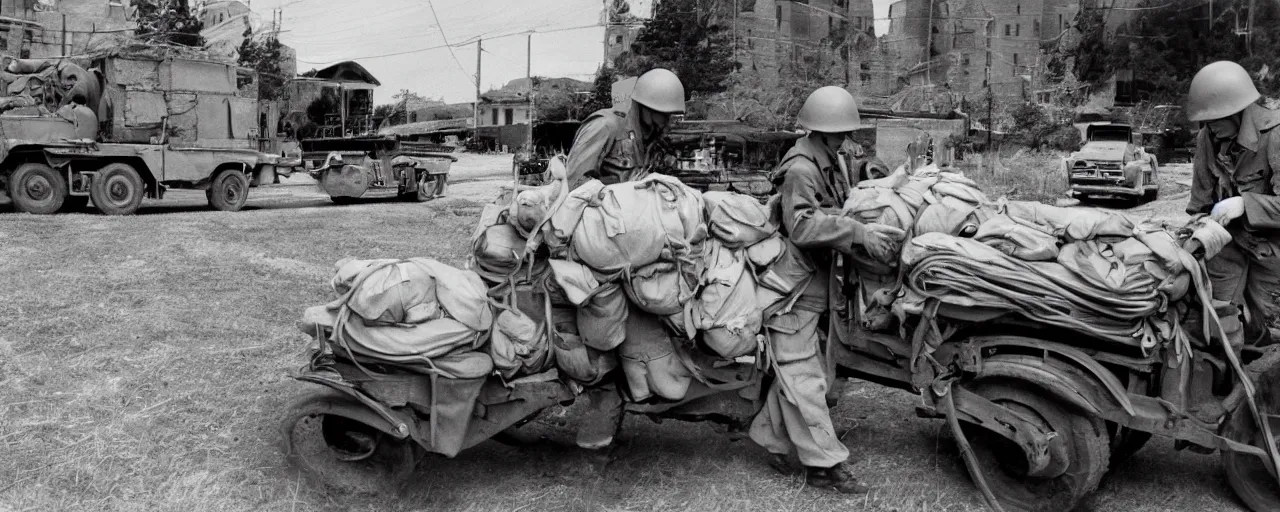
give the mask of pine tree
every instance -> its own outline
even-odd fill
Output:
[[[287,79],[284,75],[281,67],[282,51],[282,45],[276,37],[270,37],[260,41],[255,41],[251,30],[245,30],[245,38],[240,47],[238,61],[241,66],[252,68],[258,73],[259,81],[259,98],[267,100],[277,99]]]

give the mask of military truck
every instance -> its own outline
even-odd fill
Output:
[[[18,78],[5,84],[0,107],[0,204],[10,203],[19,212],[47,214],[84,208],[90,200],[99,213],[124,216],[136,212],[145,198],[161,199],[170,188],[204,190],[210,207],[232,212],[244,207],[250,187],[272,183],[279,157],[253,150],[258,113],[256,74],[252,70],[191,55],[176,55],[167,49],[118,49],[82,59],[7,61],[7,70]]]

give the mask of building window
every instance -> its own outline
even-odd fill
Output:
[[[499,119],[498,120],[499,113],[497,108],[493,108],[491,112],[492,112],[492,125],[498,125]]]
[[[988,51],[986,54],[986,66],[989,67],[991,66],[991,53],[988,49]]]
[[[752,31],[748,29],[747,40],[747,45],[749,49],[753,49],[754,47],[754,38],[752,35]]]
[[[509,125],[513,124],[514,120],[514,113],[513,109],[509,108],[505,110],[505,125]],[[1016,55],[1015,57],[1015,63],[1016,61]]]
[[[415,123],[418,121],[418,113],[416,112],[412,112],[414,113],[410,113],[410,122]]]
[[[1033,35],[1038,36],[1040,35],[1040,24],[1039,20],[1034,20],[1033,25]]]
[[[754,12],[755,0],[734,0],[739,3],[740,11],[743,12]]]
[[[1021,7],[1020,4],[1016,4],[1016,14],[1020,15],[1021,11]]]
[[[1015,27],[1015,36],[1019,36],[1020,38],[1020,24],[1016,24]]]
[[[1010,36],[1011,34],[1011,25],[1007,24],[1004,27],[1004,35],[1006,36]]]
[[[776,16],[776,28],[780,30],[782,23],[782,5],[777,5],[775,10]]]
[[[622,44],[623,40],[623,36],[622,35],[619,35],[615,36],[615,43],[618,44]]]
[[[962,57],[962,61],[963,65],[967,66],[970,65],[970,55],[968,54],[963,54]]]
[[[828,18],[828,32],[829,34],[833,32],[834,30],[834,17],[830,16]]]
[[[1012,59],[1013,69],[1014,73],[1017,74],[1018,70],[1019,61],[1018,54],[1014,53],[1016,54],[1013,54],[1013,61]]]
[[[1064,18],[1062,14],[1058,14],[1058,31],[1061,32],[1065,30],[1064,23]]]

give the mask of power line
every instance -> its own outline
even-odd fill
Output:
[[[434,9],[432,1],[428,0],[428,6],[432,13],[433,18],[441,34],[447,48],[451,56],[465,76],[467,73],[456,56],[448,42],[447,37],[443,28],[440,24],[439,19]],[[479,83],[475,80],[471,80],[473,85],[477,85]]]
[[[299,59],[300,63],[317,65],[330,64],[336,62],[348,60],[366,60],[418,53],[449,47],[460,47],[469,45],[482,38],[488,40],[528,34],[545,34],[598,27],[604,25],[597,23],[595,24],[548,30],[541,30],[531,29],[494,36],[477,36],[458,43],[448,44],[384,54],[350,57],[322,62]]]

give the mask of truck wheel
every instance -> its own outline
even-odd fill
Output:
[[[247,202],[249,184],[243,173],[235,170],[226,170],[215,176],[206,194],[210,206],[218,210],[233,212],[240,210]]]
[[[59,211],[68,195],[68,191],[65,179],[52,167],[43,163],[32,162],[20,165],[10,176],[8,193],[12,200],[15,211],[37,214],[52,214]]]
[[[1027,472],[1026,456],[1021,448],[1008,439],[974,424],[963,423],[963,429],[971,444],[980,467],[993,494],[1006,511],[1030,511],[1063,512],[1073,510],[1085,496],[1094,491],[1108,468],[1110,449],[1105,423],[1099,418],[1086,416],[1066,408],[1057,401],[1023,384],[1002,380],[998,381],[980,381],[967,387],[976,393],[1038,423],[1046,430],[1056,432],[1056,437],[1049,443],[1049,453],[1067,460],[1055,460],[1049,465],[1061,467],[1060,473],[1049,476],[1030,476]]]
[[[98,170],[91,183],[90,194],[93,203],[100,212],[107,215],[131,215],[141,206],[145,193],[145,187],[142,179],[135,168],[125,163],[112,163]]]

